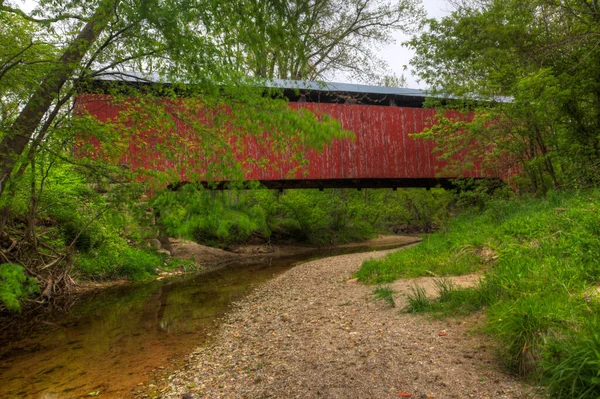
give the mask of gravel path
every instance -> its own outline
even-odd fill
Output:
[[[398,312],[403,302],[403,294],[413,282],[406,280],[394,283],[393,287],[398,291],[395,309],[371,297],[372,288],[351,280],[351,274],[359,268],[364,259],[385,256],[389,251],[344,255],[305,263],[266,283],[234,308],[224,321],[211,346],[198,349],[191,354],[185,368],[173,374],[161,384],[164,398],[402,398],[526,398],[522,384],[502,372],[493,357],[493,351],[483,335],[472,332],[483,316],[474,316],[467,319],[439,321]],[[456,279],[456,284],[473,284],[478,278],[465,276]],[[431,287],[431,279],[419,279],[419,282]]]

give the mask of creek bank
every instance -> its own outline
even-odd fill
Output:
[[[298,398],[391,398],[400,396],[418,398],[523,398],[527,388],[503,372],[495,360],[492,347],[481,334],[472,334],[484,317],[481,313],[471,317],[441,321],[402,313],[372,298],[372,288],[353,281],[352,275],[365,259],[384,256],[392,251],[391,250],[336,256],[301,264],[259,287],[250,295],[236,304],[234,310],[226,316],[209,346],[197,348],[188,358],[184,368],[153,384],[151,390],[138,390],[134,396],[170,398],[254,398],[275,397]],[[414,282],[409,279],[393,283],[397,305],[403,306],[405,293]],[[456,285],[472,285],[478,280],[476,276],[454,278]],[[432,279],[421,278],[419,284],[427,283]]]
[[[378,235],[380,236],[364,241],[321,247],[316,247],[307,245],[293,244],[271,244],[249,245],[239,245],[231,246],[226,250],[205,246],[192,241],[181,239],[170,239],[171,251],[171,256],[181,259],[192,260],[199,263],[205,263],[220,262],[231,259],[248,256],[263,257],[270,257],[291,256],[314,251],[341,248],[400,246],[421,241],[420,237],[412,236],[384,235]]]
[[[374,248],[397,247],[416,243],[421,241],[421,237],[413,236],[381,235],[368,240],[324,247],[317,247],[305,245],[281,244],[239,245],[231,246],[226,250],[210,247],[186,239],[170,239],[170,254],[175,259],[194,261],[194,273],[200,273],[213,271],[223,267],[229,262],[234,261],[239,262],[245,260],[255,263],[257,259],[281,258],[300,255],[317,251],[325,251],[330,250],[334,252],[346,249],[350,250],[356,248]],[[163,273],[162,276],[186,273],[185,267]]]
[[[221,269],[231,262],[242,263],[246,262],[253,263],[262,259],[270,259],[297,256],[318,251],[342,251],[346,249],[350,250],[354,248],[379,248],[403,246],[422,241],[420,237],[414,236],[381,235],[368,240],[324,247],[317,247],[306,245],[276,244],[242,245],[231,246],[226,250],[202,245],[190,240],[169,238],[168,244],[157,244],[158,240],[153,240],[153,247],[173,258],[193,262],[193,264],[159,272],[155,279],[160,279],[192,273],[197,274],[207,273]],[[114,287],[124,286],[133,283],[125,278],[105,281],[79,280],[73,289],[70,294],[79,295],[95,292]]]

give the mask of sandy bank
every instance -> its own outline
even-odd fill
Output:
[[[351,275],[365,259],[384,256],[390,250],[338,256],[305,263],[265,284],[244,300],[226,317],[212,344],[189,355],[187,366],[157,384],[156,390],[164,398],[394,398],[402,397],[425,398],[524,398],[523,387],[510,376],[502,372],[483,336],[471,333],[483,316],[477,315],[467,319],[442,321],[401,313],[405,293],[413,282],[407,280],[394,283],[398,307],[393,308],[372,298],[372,288],[351,281]],[[475,284],[477,277],[458,277],[455,283],[459,285]],[[419,279],[421,283],[431,287],[430,279]]]

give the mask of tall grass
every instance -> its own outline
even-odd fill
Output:
[[[487,330],[499,343],[502,360],[514,372],[543,381],[548,387],[549,396],[555,398],[600,398],[600,261],[600,189],[573,193],[551,193],[545,198],[523,198],[507,202],[497,201],[490,203],[487,209],[463,214],[452,221],[445,233],[435,234],[425,239],[419,246],[395,253],[382,260],[372,260],[364,263],[356,277],[368,283],[381,283],[404,277],[424,276],[433,274],[444,276],[480,271],[485,278],[476,288],[458,289],[441,280],[438,284],[439,300],[433,301],[422,310],[443,313],[463,313],[485,308],[487,313]]]

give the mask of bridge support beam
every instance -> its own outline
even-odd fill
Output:
[[[458,188],[453,183],[454,179],[446,178],[405,178],[403,179],[347,179],[305,180],[301,179],[279,180],[267,180],[259,181],[261,187],[272,189],[282,192],[286,189],[319,189],[319,191],[332,188],[348,188],[352,189],[375,188],[390,188],[395,191],[399,188],[424,188],[428,189],[438,187],[446,189],[453,189]],[[223,190],[231,188],[245,189],[256,188],[256,182],[233,182],[223,181],[209,184],[205,182],[198,183],[208,189],[213,190]],[[171,184],[168,188],[175,190],[190,182],[180,182],[175,184]],[[474,180],[498,180],[500,179],[480,178],[475,178]]]

